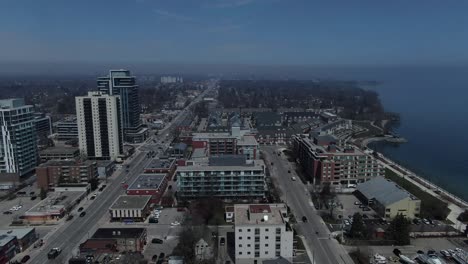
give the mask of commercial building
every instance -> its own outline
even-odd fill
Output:
[[[144,169],[144,173],[153,173],[168,174],[169,178],[172,178],[172,176],[175,170],[176,166],[175,159],[161,159],[157,158],[159,159],[153,159]]]
[[[146,173],[138,176],[132,184],[128,186],[126,191],[127,195],[151,195],[150,203],[158,204],[167,187],[168,180],[167,178],[167,174],[146,174]]]
[[[98,177],[97,164],[95,161],[85,160],[87,161],[63,160],[51,160],[39,165],[36,169],[37,181],[38,187],[46,190],[65,185],[70,187],[74,185],[80,185],[87,184]]]
[[[10,263],[10,261],[19,251],[18,246],[18,242],[15,236],[5,235],[0,235],[0,264],[5,264]]]
[[[54,123],[54,126],[55,132],[57,136],[57,140],[64,141],[65,141],[78,138],[78,127],[77,120],[76,116],[71,116],[64,118],[64,119]]]
[[[6,229],[0,230],[0,236],[12,236],[16,237],[18,244],[18,248],[20,252],[24,251],[38,239],[38,236],[35,231],[35,228],[13,228],[9,229]]]
[[[87,192],[83,191],[68,191],[64,192],[57,192],[49,193],[49,196],[24,213],[24,219],[23,221],[27,224],[54,224],[58,223],[61,218],[65,216],[66,212],[70,211],[74,206],[86,196]]]
[[[128,251],[138,252],[142,252],[146,243],[147,237],[147,232],[145,228],[99,228],[93,235],[91,239],[94,240],[112,240],[116,241],[117,249],[120,252]]]
[[[121,103],[120,96],[104,94],[100,92],[88,92],[87,96],[76,97],[76,109],[79,137],[79,145],[81,153],[92,159],[109,159],[114,160],[118,157],[123,154],[123,141],[121,115]]]
[[[339,141],[334,137],[330,135],[320,136],[312,136],[308,137],[301,135],[293,135],[293,148],[298,158],[308,177],[316,184],[321,184],[328,183],[336,187],[341,187],[364,182],[375,177],[384,175],[384,169],[375,158],[368,154],[353,146],[340,146]]]
[[[17,173],[20,177],[33,171],[37,163],[38,157],[33,105],[25,105],[24,99],[16,98],[10,99],[0,100],[0,132],[1,136],[0,147],[0,173]]]
[[[293,232],[288,224],[287,211],[287,206],[284,204],[235,204],[234,210],[235,246],[235,262],[238,264],[249,264],[262,263],[262,261],[283,258],[291,262],[293,257]]]
[[[366,182],[357,185],[356,196],[371,207],[383,218],[390,219],[399,214],[401,214],[409,218],[417,218],[420,214],[421,201],[406,191],[395,183],[382,177],[377,177]]]
[[[117,199],[109,209],[110,215],[112,221],[120,221],[137,222],[144,221],[150,212],[150,201],[152,197],[151,195],[138,195],[140,196],[132,195],[120,195]]]
[[[208,159],[208,164],[205,159],[201,159],[201,162],[190,160],[185,163],[185,166],[178,166],[176,173],[179,197],[183,199],[192,199],[202,197],[216,197],[226,199],[260,199],[264,197],[266,192],[265,173],[265,163],[261,160],[257,160],[247,161],[243,155],[223,155],[219,156],[213,156]]]
[[[80,153],[78,148],[72,147],[49,147],[39,152],[40,161],[45,162],[49,160],[73,160],[79,157]]]
[[[104,94],[120,96],[121,102],[121,106],[119,111],[122,122],[122,126],[124,134],[124,139],[126,142],[137,143],[143,142],[148,136],[148,130],[142,127],[140,117],[140,107],[138,91],[138,84],[137,86],[135,77],[131,75],[130,71],[121,69],[122,70],[110,70],[108,76],[98,78],[97,81],[98,90]]]

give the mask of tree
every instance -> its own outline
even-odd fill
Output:
[[[389,239],[394,240],[396,245],[406,245],[410,244],[410,235],[409,237],[410,229],[410,222],[406,217],[401,214],[398,214],[391,222],[389,228],[388,228],[386,233]]]
[[[353,216],[353,220],[350,231],[350,236],[353,238],[364,238],[366,234],[366,230],[364,224],[362,216],[360,213],[355,213]]]
[[[47,191],[43,188],[41,188],[40,191],[40,199],[43,200],[47,197]]]
[[[462,222],[468,222],[468,210],[466,210],[460,214],[457,219],[458,220]]]

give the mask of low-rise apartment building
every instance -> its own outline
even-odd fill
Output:
[[[57,160],[51,160],[36,167],[36,171],[38,187],[46,190],[63,185],[71,186],[74,185],[81,185],[89,183],[93,179],[97,178],[98,174],[96,161]]]
[[[80,153],[78,148],[72,147],[50,147],[41,151],[40,151],[39,155],[41,162],[45,162],[49,160],[73,160],[79,157]]]
[[[384,175],[384,169],[373,156],[362,151],[356,147],[350,145],[346,146],[341,146],[336,138],[330,135],[308,137],[301,135],[293,135],[293,148],[301,164],[310,180],[315,184],[320,184],[329,183],[334,186],[346,186],[364,182],[375,177]]]
[[[246,198],[260,199],[264,197],[266,192],[265,173],[265,163],[261,160],[247,161],[244,155],[223,155],[219,156],[213,156],[200,162],[194,161],[187,161],[184,166],[178,166],[176,174],[178,187],[178,194],[180,198],[187,199],[191,199],[203,197],[216,197],[226,199],[248,199]]]
[[[235,262],[238,264],[260,264],[262,261],[283,258],[291,262],[293,257],[293,230],[288,226],[287,207],[285,204],[235,204],[234,210],[235,246]]]

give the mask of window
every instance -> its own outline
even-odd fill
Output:
[[[270,245],[266,244],[265,243],[265,247],[268,247]]]
[[[281,234],[281,228],[276,228],[276,234]]]
[[[255,245],[255,250],[259,250],[259,245]]]
[[[269,239],[269,236],[265,236],[265,239]]]
[[[239,248],[242,248],[242,244],[239,244]]]
[[[280,249],[280,244],[276,244],[275,248],[278,249]]]
[[[240,237],[238,237],[239,240],[243,240],[242,239],[241,235]]]
[[[251,252],[247,252],[247,255],[251,255]]]
[[[280,257],[281,255],[280,251],[276,251],[275,254],[276,257]]]
[[[257,264],[257,260],[254,260],[254,264]]]
[[[259,257],[259,251],[255,251],[255,255],[253,256],[258,257]]]
[[[252,238],[250,236],[246,238],[249,240]]]
[[[251,247],[251,244],[247,244],[247,247]]]
[[[265,232],[269,232],[269,229],[267,228],[266,227]]]
[[[247,229],[247,232],[251,232],[251,229]]]
[[[276,236],[276,240],[274,241],[279,242],[281,241],[281,237],[280,236]]]
[[[260,234],[260,229],[259,228],[255,228],[255,234],[258,235]]]
[[[242,252],[240,250],[239,255],[242,255]]]
[[[238,232],[242,232],[242,229],[238,229]]]
[[[265,251],[265,255],[268,255],[268,251]]]

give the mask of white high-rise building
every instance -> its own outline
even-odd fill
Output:
[[[287,208],[285,204],[235,204],[234,209],[235,239],[235,259],[236,264],[260,264],[265,260],[274,260],[282,257],[292,263],[293,253],[293,232],[290,226],[288,225]]]
[[[37,164],[37,148],[34,110],[32,105],[25,105],[24,99],[20,98],[0,100],[0,133],[1,137],[0,146],[0,173],[17,173],[20,177],[32,171]]]
[[[82,154],[92,159],[109,159],[113,160],[123,153],[123,135],[122,122],[120,114],[120,109],[121,105],[120,96],[116,95],[110,95],[99,92],[88,92],[88,96],[82,96],[76,97],[76,112],[78,129],[79,147]]]

